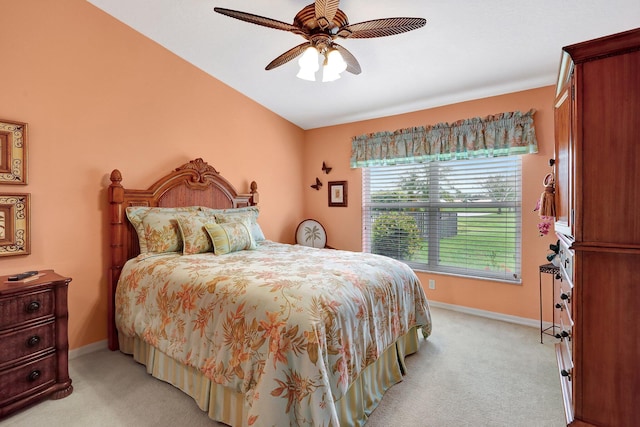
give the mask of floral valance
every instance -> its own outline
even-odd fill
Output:
[[[381,132],[352,137],[351,167],[362,167],[466,159],[482,157],[491,157],[534,153],[538,151],[533,119],[535,109],[526,113],[508,112],[485,117],[461,120],[451,124],[447,123],[402,129],[391,132]]]

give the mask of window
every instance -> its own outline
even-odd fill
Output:
[[[389,256],[405,262],[414,269],[507,281],[519,283],[521,267],[521,156],[513,156],[468,160],[363,168],[363,245],[365,251]]]

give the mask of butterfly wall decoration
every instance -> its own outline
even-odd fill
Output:
[[[315,189],[316,190],[320,190],[320,189],[322,186],[322,182],[316,176],[316,183],[311,185],[310,187]]]
[[[325,165],[327,164],[323,161],[322,167],[322,171],[326,174],[329,174],[331,172],[332,168]]]

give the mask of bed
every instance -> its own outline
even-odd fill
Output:
[[[432,330],[428,303],[418,278],[407,265],[379,255],[278,243],[266,239],[260,228],[257,185],[252,181],[249,193],[241,194],[214,168],[199,158],[180,166],[143,190],[123,188],[121,171],[113,170],[108,191],[111,264],[108,273],[109,297],[108,348],[130,354],[154,377],[170,383],[187,393],[211,419],[233,426],[362,426],[380,401],[385,391],[405,375],[404,357],[419,349],[420,337],[427,338]]]

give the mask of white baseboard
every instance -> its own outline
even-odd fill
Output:
[[[428,304],[432,307],[440,308],[491,319],[503,321],[531,327],[540,328],[540,320],[520,317],[494,312],[445,303],[430,300]],[[551,326],[551,322],[543,322],[543,329]]]
[[[78,348],[69,351],[69,360],[91,353],[105,349],[108,347],[108,342],[105,338],[105,340],[100,341]]]

